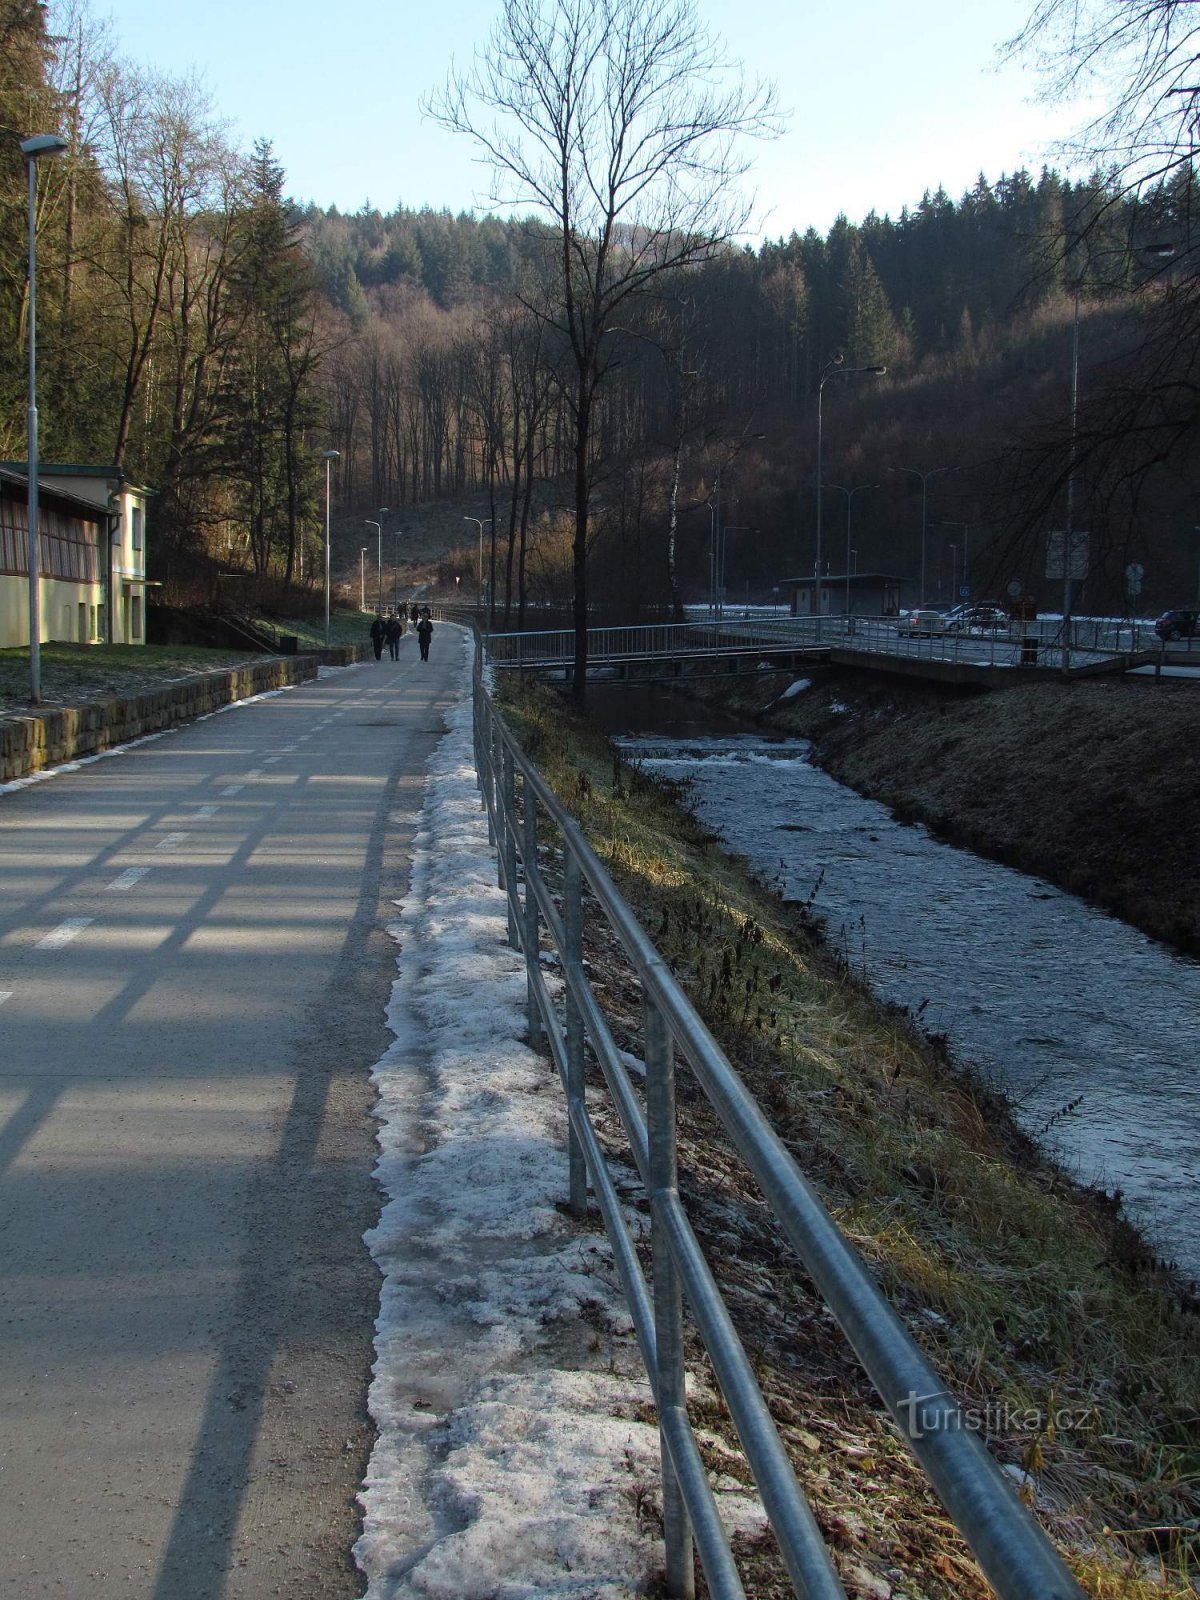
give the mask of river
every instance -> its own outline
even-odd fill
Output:
[[[624,698],[614,690],[592,712],[615,733],[626,758],[689,785],[690,804],[706,825],[788,900],[810,901],[833,939],[881,997],[908,1006],[928,1031],[946,1034],[958,1058],[1007,1094],[1021,1123],[1082,1180],[1121,1191],[1128,1212],[1164,1256],[1200,1278],[1200,1231],[1195,1220],[1200,1188],[1200,963],[1171,952],[1131,927],[1058,889],[933,838],[923,826],[898,823],[887,808],[840,784],[810,763],[806,740],[774,741],[663,694]]]

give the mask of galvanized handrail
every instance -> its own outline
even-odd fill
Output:
[[[525,952],[530,1039],[546,1040],[567,1097],[570,1206],[577,1217],[586,1214],[588,1179],[604,1219],[659,1413],[668,1591],[686,1600],[694,1594],[693,1539],[715,1600],[744,1600],[744,1593],[688,1420],[684,1392],[682,1296],[705,1344],[797,1595],[816,1600],[844,1600],[843,1589],[680,1198],[676,1178],[673,1054],[681,1050],[803,1263],[1001,1600],[1081,1600],[1081,1591],[861,1262],[695,1011],[584,836],[516,742],[490,696],[477,659],[474,686],[474,734],[478,775],[507,905],[510,943]],[[582,951],[585,883],[642,983],[647,1108],[643,1111],[584,969]],[[584,1090],[585,1041],[602,1070],[650,1201],[652,1272],[648,1288],[587,1108]],[[564,864],[561,910],[543,876],[537,854],[539,820],[561,838]],[[564,1015],[560,1017],[543,977],[540,950],[543,933],[561,960],[565,983]]]
[[[906,618],[853,616],[791,617],[780,616],[664,624],[659,623],[588,629],[588,659],[591,666],[747,652],[842,648],[857,652],[987,666],[1062,665],[1062,620],[1049,619],[991,629],[957,632],[935,625],[912,633]],[[574,632],[568,629],[486,635],[489,659],[496,667],[542,670],[556,666],[570,670],[574,656]],[[1076,618],[1071,620],[1071,655],[1089,660],[1128,656],[1159,647],[1157,636],[1149,625]]]

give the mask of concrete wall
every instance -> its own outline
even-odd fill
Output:
[[[233,671],[207,674],[127,698],[113,698],[69,708],[49,708],[0,719],[0,781],[7,781],[80,757],[95,754],[141,736],[161,730],[262,692],[315,678],[319,661],[342,665],[362,654],[354,647],[286,658],[273,657]]]

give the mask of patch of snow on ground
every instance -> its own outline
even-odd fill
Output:
[[[793,698],[811,687],[811,679],[801,678],[788,686],[779,697],[780,700],[787,700]]]
[[[553,1069],[524,1044],[524,960],[507,945],[506,914],[473,766],[467,640],[463,699],[448,718],[448,731],[431,759],[414,851],[411,888],[391,931],[401,948],[387,1020],[396,1040],[376,1069],[383,1213],[366,1239],[384,1275],[370,1407],[379,1432],[363,1489],[364,1531],[354,1553],[368,1580],[368,1600],[542,1600],[616,1600],[641,1591],[661,1561],[661,1547],[636,1516],[639,1495],[658,1483],[658,1433],[634,1415],[651,1398],[604,1235],[580,1227],[557,1209],[568,1193],[565,1110]]]

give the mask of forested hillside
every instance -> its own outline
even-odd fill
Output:
[[[531,601],[567,601],[580,575],[571,553],[576,475],[571,335],[551,289],[562,240],[547,219],[297,208],[269,142],[235,150],[201,91],[123,61],[87,15],[64,8],[50,29],[33,0],[0,0],[0,458],[24,459],[25,168],[18,142],[32,132],[61,131],[67,154],[40,163],[37,213],[42,459],[111,460],[154,488],[151,565],[173,599],[210,593],[217,566],[254,573],[265,592],[312,579],[323,535],[323,451],[333,448],[335,569],[356,576],[366,517],[404,526],[462,527],[462,552],[441,565],[475,591],[476,531],[463,516],[484,521],[486,583],[496,609],[513,621]],[[599,341],[587,446],[589,599],[602,606],[676,605],[709,592],[717,527],[730,595],[764,598],[786,578],[811,573],[816,551],[816,408],[822,403],[822,568],[889,571],[916,583],[922,566],[922,500],[928,599],[947,601],[966,571],[976,595],[1016,581],[1048,606],[1055,590],[1043,577],[1047,532],[1062,525],[1068,474],[1072,316],[1080,306],[1079,414],[1074,453],[1076,525],[1091,532],[1092,568],[1084,603],[1106,609],[1124,606],[1124,567],[1135,558],[1146,566],[1145,606],[1167,605],[1193,593],[1200,504],[1192,376],[1163,355],[1170,310],[1189,278],[1195,178],[1188,164],[1135,196],[1113,177],[1072,184],[1051,170],[980,179],[963,197],[928,191],[912,209],[746,246],[724,241],[649,279]],[[1121,407],[1148,359],[1159,362],[1160,400]],[[636,260],[643,241],[636,220],[615,229],[613,248]]]

